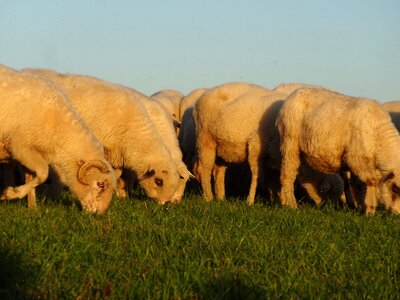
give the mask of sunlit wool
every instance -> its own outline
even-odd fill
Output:
[[[4,143],[4,147],[9,152],[11,157],[19,162],[35,174],[32,180],[21,186],[6,188],[2,195],[4,199],[22,198],[38,185],[44,182],[48,176],[49,165],[58,170],[61,179],[77,197],[85,210],[94,213],[102,213],[106,211],[110,203],[113,189],[115,185],[115,177],[109,162],[105,159],[103,149],[101,145],[87,125],[83,122],[80,116],[72,107],[65,95],[49,81],[30,73],[14,71],[6,67],[0,66],[1,77],[0,94],[0,113],[2,121],[0,132],[1,139]],[[35,206],[35,202],[30,205]]]
[[[92,77],[68,74],[61,74],[47,70],[33,70],[28,71],[40,74],[51,79],[56,84],[66,93],[76,108],[104,147],[108,158],[118,178],[124,169],[132,170],[136,175],[140,185],[148,196],[163,204],[169,201],[179,186],[179,174],[168,150],[163,143],[161,138],[151,121],[147,112],[140,99],[148,99],[145,95],[133,90]]]

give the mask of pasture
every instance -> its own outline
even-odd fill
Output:
[[[207,203],[196,193],[187,193],[182,204],[161,206],[137,193],[125,201],[114,199],[108,212],[100,217],[83,213],[67,194],[57,203],[39,200],[37,210],[26,209],[26,201],[0,203],[0,299],[26,298],[39,299],[145,299],[238,299],[303,298],[392,299],[398,297],[399,290],[400,218],[380,209],[374,217],[367,217],[358,212],[329,203],[318,209],[310,204],[302,204],[298,210],[283,208],[276,204],[256,203],[254,207],[247,206],[244,200],[235,198],[222,202]]]

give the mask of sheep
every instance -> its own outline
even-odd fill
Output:
[[[300,170],[300,175],[296,178],[318,206],[324,198],[338,198],[343,205],[349,202],[352,203],[351,199],[347,198],[344,193],[349,191],[345,191],[345,178],[336,174],[322,174],[312,169],[308,165],[304,164]],[[272,91],[274,92],[283,94],[285,98],[298,89],[306,87],[321,88],[321,86],[312,84],[296,83],[283,83],[276,86]],[[271,135],[274,142],[275,147],[269,147],[269,156],[275,158],[276,166],[279,166],[278,170],[280,170],[281,164],[281,153],[276,151],[280,151],[280,139],[278,144],[279,134],[275,125],[273,135]],[[278,111],[275,116],[275,121],[278,113]]]
[[[4,156],[19,162],[30,171],[30,180],[24,184],[16,187],[9,186],[5,188],[0,197],[3,200],[21,199],[46,180],[50,166],[57,169],[64,183],[73,193],[80,202],[84,211],[101,214],[105,212],[109,206],[115,184],[115,177],[111,166],[105,158],[103,148],[95,136],[62,92],[51,82],[33,74],[17,71],[0,65],[0,115],[2,122],[0,129],[0,137]],[[37,207],[33,197],[27,207]]]
[[[197,134],[197,147],[198,153],[197,164],[197,171],[205,199],[210,202],[213,196],[211,186],[211,173],[214,168],[215,176],[215,192],[218,198],[223,198],[225,193],[224,186],[224,177],[227,165],[216,163],[216,156],[228,163],[232,162],[236,163],[248,161],[251,172],[251,179],[250,190],[246,201],[250,205],[254,204],[254,200],[259,174],[265,165],[274,170],[279,170],[281,161],[279,149],[280,142],[278,132],[274,125],[276,117],[287,95],[269,90],[255,85],[244,83],[228,83],[214,88],[205,93],[196,103],[193,111]],[[329,186],[333,191],[333,186],[340,185],[339,178],[329,178],[320,174],[310,174],[304,171],[300,181],[317,204],[322,201],[319,192],[319,185],[325,181],[329,183],[333,179],[339,182]]]
[[[180,102],[183,99],[184,95],[180,92],[175,90],[169,89],[163,89],[151,95],[150,98],[159,102],[165,108],[168,113],[170,113],[173,119],[175,128],[176,129],[176,133],[177,135],[179,131],[180,121],[179,115],[180,116],[179,110]]]
[[[348,171],[341,173],[345,181],[346,186],[344,191],[348,193],[346,197],[349,203],[353,207],[358,208],[363,202],[365,195],[366,190],[365,187],[356,176],[353,175]],[[399,132],[400,130],[400,101],[392,101],[383,103],[383,106],[387,112],[388,111],[392,121]]]
[[[182,160],[182,153],[179,147],[178,140],[175,133],[172,116],[167,112],[161,104],[148,98],[141,98],[140,100],[143,104],[146,109],[153,124],[155,128],[159,134],[163,143],[170,152],[172,161],[174,162],[178,170],[180,177],[180,182],[178,188],[172,197],[171,200],[172,203],[177,203],[181,202],[183,194],[185,189],[186,183],[189,179],[194,177],[188,170],[185,164]]]
[[[302,88],[297,90],[288,97],[283,105],[277,120],[277,125],[281,139],[282,165],[280,180],[281,184],[280,200],[282,204],[292,207],[298,207],[293,191],[293,184],[302,162],[307,162],[313,169],[326,173],[334,173],[347,168],[353,174],[364,184],[366,188],[363,206],[365,214],[370,215],[375,213],[377,204],[376,189],[380,192],[380,199],[387,209],[396,212],[400,212],[400,202],[398,198],[400,187],[400,159],[397,153],[400,148],[400,136],[390,119],[389,115],[377,101],[364,98],[356,98],[348,96],[322,88]]]
[[[139,184],[148,196],[160,204],[168,203],[179,186],[179,174],[168,150],[165,146],[151,121],[147,112],[140,99],[147,99],[147,97],[135,90],[88,76],[68,74],[62,74],[49,70],[26,69],[26,72],[31,72],[50,79],[65,92],[76,109],[103,145],[109,161],[114,169],[117,178],[119,178],[124,168],[133,171],[137,177]]]
[[[202,95],[195,104],[193,114],[196,128],[197,164],[197,175],[202,187],[204,197],[207,201],[211,201],[213,197],[211,185],[211,173],[215,170],[215,191],[219,199],[224,198],[224,176],[226,169],[226,165],[216,165],[216,158],[220,157],[228,163],[232,162],[236,163],[248,160],[252,174],[252,180],[249,194],[246,201],[250,204],[254,201],[256,184],[258,175],[259,157],[257,157],[260,148],[253,147],[252,127],[244,125],[250,130],[242,130],[242,126],[232,126],[232,124],[240,124],[249,120],[239,118],[240,120],[235,119],[238,114],[231,115],[227,110],[230,104],[234,103],[236,99],[251,92],[254,94],[254,97],[266,95],[270,93],[270,91],[262,87],[246,83],[228,83],[211,89]],[[232,137],[231,131],[236,128],[240,129],[238,133],[238,137]]]

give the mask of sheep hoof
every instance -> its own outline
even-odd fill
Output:
[[[182,202],[182,197],[173,197],[170,202],[173,204],[178,204]]]
[[[213,196],[212,194],[210,195],[207,193],[203,193],[203,198],[204,198],[206,202],[211,202],[213,200]]]
[[[282,206],[290,207],[293,208],[297,208],[297,202],[293,194],[289,193],[285,193],[285,197],[284,195],[281,199],[281,202]]]
[[[123,199],[128,197],[128,196],[125,190],[116,190],[116,195],[118,199]]]
[[[365,215],[369,216],[373,216],[375,214],[376,208],[375,206],[367,206],[365,210]]]
[[[253,206],[255,201],[253,200],[255,199],[247,199],[246,201],[249,206]]]

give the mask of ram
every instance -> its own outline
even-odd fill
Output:
[[[164,145],[160,136],[153,125],[145,108],[140,100],[149,98],[135,90],[88,76],[56,73],[50,70],[27,69],[26,71],[35,73],[50,79],[67,94],[74,106],[105,148],[107,156],[119,179],[123,169],[133,171],[147,196],[162,204],[168,202],[179,186],[179,174],[176,166],[172,160],[169,150]]]
[[[95,136],[69,101],[57,87],[49,81],[35,75],[24,72],[19,72],[0,65],[0,115],[2,122],[0,133],[4,157],[9,157],[19,162],[30,171],[32,179],[19,187],[7,186],[2,193],[1,199],[5,200],[22,198],[47,179],[50,166],[58,170],[64,184],[73,192],[80,202],[83,209],[91,213],[104,213],[109,206],[115,184],[115,176],[110,164],[105,158],[102,146]],[[34,200],[27,205],[31,207],[37,206]]]
[[[281,139],[282,165],[280,180],[282,189],[280,197],[281,203],[291,207],[297,207],[293,185],[298,173],[301,162],[305,161],[316,170],[327,173],[334,173],[340,170],[347,169],[359,179],[366,187],[366,193],[363,203],[364,213],[374,215],[377,204],[376,192],[378,188],[380,199],[386,208],[395,212],[400,212],[400,160],[398,153],[400,146],[400,136],[390,119],[389,115],[377,101],[363,98],[356,98],[344,95],[323,88],[301,88],[292,93],[284,103],[277,120],[277,125]]]

